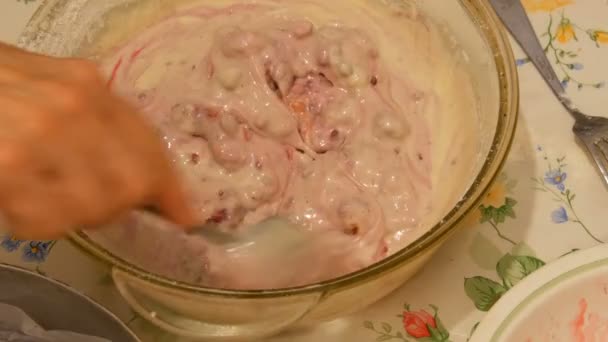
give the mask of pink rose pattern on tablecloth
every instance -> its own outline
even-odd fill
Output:
[[[384,322],[379,322],[365,321],[362,326],[372,331],[377,335],[376,341],[387,341],[392,340],[410,342],[408,341],[429,342],[450,342],[450,334],[444,326],[438,314],[438,307],[431,305],[429,307],[432,311],[432,313],[424,309],[413,311],[409,305],[405,303],[403,313],[397,316],[402,319],[402,326],[395,328],[390,323]]]

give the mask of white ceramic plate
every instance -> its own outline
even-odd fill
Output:
[[[546,265],[517,284],[497,302],[475,331],[469,342],[608,342],[608,245],[601,245],[587,250],[575,252]]]

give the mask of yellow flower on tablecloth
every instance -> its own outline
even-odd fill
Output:
[[[608,43],[608,32],[602,31],[595,31],[596,41],[603,43]]]
[[[573,39],[577,40],[576,39],[576,36],[574,28],[572,24],[569,19],[564,18],[560,23],[557,30],[556,35],[557,40],[561,43],[566,43]]]
[[[511,193],[516,183],[514,180],[510,180],[505,173],[499,175],[497,179],[482,199],[480,205],[485,207],[502,208],[507,202],[507,195]],[[482,211],[478,208],[470,213],[465,219],[464,224],[466,226],[474,226],[480,222],[482,215]]]
[[[574,3],[574,0],[522,0],[522,3],[528,12],[532,13],[533,12],[537,12],[541,11],[550,12],[561,7]]]
[[[492,206],[497,208],[503,205],[505,200],[506,194],[506,187],[504,183],[497,181],[491,188],[481,201],[481,205],[486,206]],[[474,226],[479,223],[482,215],[481,211],[477,207],[467,216],[464,222],[466,226]]]
[[[504,204],[506,196],[507,190],[506,184],[498,180],[491,188],[482,201],[482,205],[486,206],[490,206],[498,208]]]
[[[592,30],[588,31],[590,36],[592,40],[598,43],[608,44],[608,32],[599,30]]]

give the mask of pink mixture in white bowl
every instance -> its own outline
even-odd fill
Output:
[[[374,13],[354,3],[375,7],[371,1],[341,2],[326,4],[319,0],[293,2],[283,1],[215,1],[213,6],[196,6],[181,10],[148,28],[102,59],[109,86],[135,104],[159,130],[183,175],[202,222],[214,222],[226,230],[246,230],[249,225],[275,215],[283,217],[326,240],[327,261],[338,254],[342,260],[330,269],[274,286],[297,285],[341,275],[363,268],[389,255],[417,237],[424,220],[437,204],[432,200],[438,172],[462,162],[448,151],[462,146],[465,139],[454,139],[448,144],[437,138],[444,155],[451,157],[435,166],[434,133],[430,126],[438,123],[438,111],[459,116],[458,110],[476,110],[470,81],[465,78],[456,83],[449,77],[443,81],[430,72],[423,83],[420,75],[442,49],[448,52],[446,41],[427,45],[430,60],[407,66],[410,52],[399,53],[409,41],[397,42],[390,26],[406,20],[423,36],[416,39],[440,39],[440,32],[412,8],[395,6],[386,15],[396,23],[379,23]],[[232,276],[229,281],[217,281],[220,287],[247,288],[263,285],[249,280],[239,280]],[[460,76],[465,75],[454,62],[436,66]],[[208,254],[204,263],[208,272],[215,261]]]

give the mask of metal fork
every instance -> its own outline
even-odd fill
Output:
[[[607,186],[608,184],[608,118],[586,115],[578,110],[566,96],[565,90],[546,56],[520,0],[488,0],[504,24],[535,66],[559,100],[575,120],[573,132],[583,144],[594,161]]]

